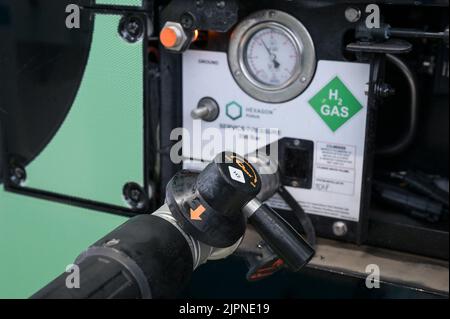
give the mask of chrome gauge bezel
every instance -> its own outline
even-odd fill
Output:
[[[280,11],[270,10],[258,12],[252,15],[239,24],[232,34],[229,47],[228,58],[231,71],[238,85],[249,95],[257,100],[268,103],[283,103],[294,99],[306,90],[313,78],[316,68],[316,55],[313,41],[308,31],[300,21],[288,14]],[[276,28],[286,34],[291,40],[295,46],[299,57],[297,64],[296,71],[288,82],[280,86],[274,86],[266,85],[255,79],[247,67],[246,56],[247,47],[253,36],[262,30],[267,28]]]
[[[283,89],[289,86],[298,78],[301,73],[301,68],[300,61],[296,61],[296,69],[294,73],[291,77],[285,84],[277,86],[273,85],[268,85],[263,83],[255,78],[252,71],[249,70],[247,53],[251,40],[261,31],[265,29],[276,29],[284,34],[294,45],[297,56],[301,56],[303,51],[301,44],[292,32],[283,25],[275,22],[265,22],[257,25],[253,28],[248,31],[244,36],[241,41],[242,43],[239,47],[239,51],[238,55],[239,59],[240,67],[246,78],[252,82],[255,86],[259,87],[264,90],[271,91],[275,91]]]

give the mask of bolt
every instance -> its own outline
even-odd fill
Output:
[[[295,145],[293,146],[299,147],[301,145],[301,141],[299,140],[294,140],[293,144]]]
[[[125,199],[128,203],[133,209],[142,209],[145,207],[146,203],[146,197],[144,192],[140,186],[138,184],[134,183],[129,183],[124,186],[123,193]]]
[[[189,30],[193,28],[194,26],[194,18],[192,14],[186,12],[186,13],[183,14],[180,20],[181,22],[182,27]]]
[[[396,91],[390,84],[384,83],[380,83],[375,85],[375,92],[376,96],[383,98],[386,98],[395,95]]]
[[[25,177],[25,173],[23,169],[21,168],[15,168],[14,171],[14,175],[20,179],[23,179]]]
[[[202,106],[202,107],[197,108],[192,111],[192,118],[196,120],[202,119],[208,116],[210,112],[208,108],[206,106]]]
[[[344,237],[348,232],[348,228],[346,223],[340,221],[333,224],[333,232],[335,236],[340,237]]]
[[[300,183],[297,181],[292,181],[291,184],[291,186],[296,188],[300,187]]]
[[[126,41],[130,43],[134,43],[138,41],[143,37],[144,33],[144,24],[143,20],[139,17],[134,15],[123,16],[119,24],[119,33],[122,38]]]
[[[203,120],[207,122],[211,122],[215,121],[218,117],[220,113],[220,108],[218,104],[214,99],[209,97],[204,97],[206,98],[201,99],[196,109],[194,109],[191,113],[192,118],[195,120],[199,120],[199,119]]]
[[[222,0],[221,1],[217,1],[216,4],[217,8],[221,9],[225,8],[226,4],[226,2]]]
[[[133,201],[138,202],[140,198],[141,193],[140,192],[139,190],[135,189],[134,188],[131,192],[130,197]]]
[[[361,17],[361,12],[359,9],[351,7],[350,7],[346,9],[345,13],[345,17],[347,21],[351,23],[355,23],[359,21]]]
[[[127,28],[128,32],[130,32],[132,34],[136,34],[137,30],[138,32],[139,27],[138,23],[135,21],[131,21],[131,22],[127,24]]]
[[[25,182],[27,176],[26,172],[24,168],[19,166],[16,166],[11,169],[11,174],[10,179],[12,183],[19,186]]]
[[[429,75],[433,75],[436,67],[436,64],[433,57],[430,57],[429,60],[427,60],[423,61],[422,65],[423,67],[423,71],[429,74]]]

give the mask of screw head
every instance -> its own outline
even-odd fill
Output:
[[[147,201],[148,201],[145,193],[141,186],[136,183],[129,183],[124,186],[123,191],[123,195],[125,199],[131,208],[139,210],[144,209],[147,205]]]
[[[346,223],[341,221],[340,221],[333,223],[333,232],[335,236],[340,237],[344,237],[348,232],[348,227]]]
[[[361,10],[358,9],[353,7],[350,7],[346,9],[345,13],[345,17],[347,21],[351,23],[355,23],[359,21],[361,18],[361,14],[362,16]]]
[[[142,39],[144,35],[144,30],[145,30],[143,18],[139,16],[135,15],[128,15],[121,18],[118,31],[121,37],[126,41],[130,43],[135,43]]]
[[[375,87],[375,93],[378,97],[385,98],[395,95],[396,91],[390,84],[384,83],[377,83]]]
[[[130,199],[135,202],[138,202],[140,200],[141,194],[140,190],[136,189],[134,189],[130,191]]]
[[[27,176],[26,172],[24,168],[20,166],[14,166],[11,168],[10,175],[10,181],[14,184],[18,186],[22,185],[25,181],[27,177]]]
[[[191,30],[194,26],[194,17],[191,13],[187,12],[182,15],[180,20],[182,27],[188,30]]]

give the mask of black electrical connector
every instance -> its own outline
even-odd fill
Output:
[[[430,176],[422,173],[412,172],[393,172],[381,174],[374,182],[374,190],[375,194],[379,200],[394,206],[402,211],[407,213],[412,217],[432,223],[440,222],[444,216],[448,216],[449,210],[449,196],[448,192],[440,188],[436,183],[436,177]]]

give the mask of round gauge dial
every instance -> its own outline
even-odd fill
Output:
[[[300,49],[294,39],[290,34],[280,26],[273,26],[264,28],[256,32],[249,40],[245,52],[245,66],[251,78],[260,84],[273,88],[282,88],[289,84],[295,76],[299,73]]]
[[[228,55],[229,63],[232,74],[241,89],[256,100],[269,103],[283,103],[291,100],[298,96],[307,89],[313,78],[317,65],[314,43],[308,31],[303,24],[294,17],[284,12],[273,10],[268,10],[255,13],[240,23],[236,28],[231,37]]]

